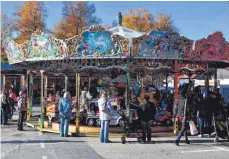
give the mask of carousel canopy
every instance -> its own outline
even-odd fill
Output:
[[[21,69],[12,65],[7,64],[9,63],[1,62],[1,71],[5,71],[14,70],[19,70]]]
[[[138,38],[143,36],[146,35],[144,32],[141,32],[130,29],[125,27],[119,26],[111,28],[108,30],[112,32],[112,34],[116,35],[119,35],[125,38]]]
[[[126,28],[121,26],[112,28],[107,30],[98,26],[96,26],[82,32],[81,36],[74,36],[68,39],[59,39],[48,33],[37,31],[30,36],[30,39],[24,43],[18,44],[12,39],[8,37],[3,40],[3,46],[7,55],[10,64],[32,70],[42,70],[62,72],[68,70],[72,72],[78,72],[90,69],[94,69],[104,71],[115,69],[118,69],[126,71],[132,71],[142,67],[149,70],[156,69],[162,67],[170,67],[173,71],[175,68],[175,60],[178,61],[178,68],[180,69],[184,67],[200,70],[206,70],[211,67],[220,68],[229,67],[229,45],[221,32],[216,32],[210,35],[206,38],[194,41],[179,35],[179,33],[175,32],[153,31],[147,34]],[[129,45],[131,40],[133,44]],[[129,49],[130,45],[132,49]]]

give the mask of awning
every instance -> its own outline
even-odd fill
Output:
[[[111,34],[118,35],[119,35],[125,38],[138,38],[143,36],[147,34],[146,33],[133,30],[125,27],[119,26],[111,28],[108,30],[113,33]]]

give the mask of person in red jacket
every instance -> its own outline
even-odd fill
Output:
[[[11,88],[9,91],[9,97],[8,101],[9,99],[10,112],[11,118],[13,116],[13,112],[16,110],[14,106],[14,104],[17,100],[17,96],[16,95]]]

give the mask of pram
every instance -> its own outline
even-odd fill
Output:
[[[219,138],[226,139],[229,141],[229,127],[228,123],[229,125],[228,117],[222,114],[216,115],[213,114],[213,121],[214,129],[216,134],[214,142],[219,142]]]
[[[141,129],[141,124],[139,120],[131,120],[129,119],[124,111],[125,110],[120,109],[119,111],[118,109],[118,113],[121,115],[120,124],[121,122],[120,126],[123,128],[124,132],[122,138],[121,136],[121,140],[122,144],[125,144],[126,142],[126,137],[130,137],[128,136],[132,133],[137,133],[137,140],[138,142],[142,142],[142,139],[140,135],[137,131]]]

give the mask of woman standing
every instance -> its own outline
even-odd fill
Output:
[[[63,137],[67,137],[68,135],[68,131],[70,120],[71,116],[72,118],[72,114],[71,105],[72,103],[70,99],[70,93],[65,91],[64,96],[62,100],[59,105],[60,122],[60,136]]]
[[[103,143],[109,143],[108,134],[109,133],[108,128],[109,128],[110,112],[108,106],[107,93],[104,91],[103,90],[101,97],[98,101],[99,112],[100,114],[101,127],[100,132],[100,142]]]
[[[25,116],[26,110],[26,99],[22,91],[20,91],[19,94],[19,96],[17,100],[18,102],[19,117],[18,124],[18,129],[19,131],[23,131],[23,121]]]

